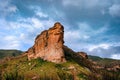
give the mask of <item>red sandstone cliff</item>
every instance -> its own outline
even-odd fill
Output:
[[[41,59],[57,63],[65,62],[66,61],[63,48],[64,40],[63,41],[64,35],[64,28],[61,24],[57,22],[58,23],[55,23],[53,27],[48,30],[43,31],[43,32],[36,37],[35,42],[33,46],[34,47],[32,47],[26,52],[28,56],[28,58],[29,60],[37,58],[43,58]]]

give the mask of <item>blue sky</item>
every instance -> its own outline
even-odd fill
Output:
[[[65,37],[64,35],[65,45],[66,45],[76,51],[84,51],[91,55],[95,55],[103,57],[113,58],[116,59],[120,59],[120,0],[69,0],[0,0],[0,49],[17,49],[25,51],[26,50],[34,44],[34,38],[42,31],[51,27],[52,27],[55,22],[61,22],[63,25],[65,29]]]

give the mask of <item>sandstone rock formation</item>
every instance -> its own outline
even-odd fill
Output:
[[[43,31],[43,32],[36,37],[35,40],[33,47],[32,47],[26,52],[28,57],[28,60],[39,58],[44,59],[42,60],[46,60],[48,61],[57,63],[66,62],[66,61],[63,48],[64,40],[63,41],[64,35],[64,27],[58,22],[56,23],[55,23],[53,27],[48,30]]]
[[[77,54],[81,56],[85,59],[88,59],[88,57],[87,53],[83,52],[77,52]]]
[[[26,53],[28,57],[28,60],[39,58],[41,58],[41,59],[56,63],[59,63],[66,62],[66,59],[69,58],[70,55],[72,59],[73,58],[80,62],[81,62],[81,61],[83,58],[86,59],[88,58],[87,54],[83,52],[75,52],[66,46],[64,44],[64,27],[58,22],[56,23],[55,23],[53,27],[48,30],[43,31],[42,33],[38,35],[35,39],[34,45],[26,51],[25,55]]]

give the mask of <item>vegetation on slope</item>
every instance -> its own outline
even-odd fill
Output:
[[[1,79],[4,80],[75,80],[73,79],[80,80],[88,80],[89,76],[91,73],[91,71],[87,68],[79,65],[75,62],[73,61],[69,61],[65,63],[57,64],[50,62],[44,61],[41,59],[37,59],[29,61],[28,61],[26,56],[24,57],[16,59],[18,58],[16,58],[14,59],[1,64],[0,63]]]
[[[90,56],[88,56],[90,60],[91,58],[91,60],[96,62],[98,64],[105,67],[106,66],[111,66],[112,67],[116,65],[120,65],[120,60],[113,59],[107,58],[102,58],[97,56],[93,56],[89,55]]]
[[[6,50],[0,49],[0,59],[4,59],[2,58],[7,57],[17,56],[21,54],[23,52],[19,50]]]
[[[95,64],[92,64],[88,59],[84,59],[78,55],[73,51],[66,47],[64,47],[65,57],[66,55],[67,62],[59,64],[56,64],[51,62],[45,61],[41,59],[36,59],[29,61],[28,62],[27,56],[25,56],[21,55],[17,57],[12,57],[11,59],[3,61],[0,65],[0,79],[3,80],[120,80],[120,72],[111,72],[104,69],[98,69],[91,67]]]

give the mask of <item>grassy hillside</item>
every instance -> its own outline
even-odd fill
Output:
[[[88,55],[88,58],[94,61],[98,61],[102,59],[101,57],[96,56]]]
[[[89,79],[91,76],[92,72],[86,67],[82,66],[78,64],[74,61],[71,60],[66,62],[66,63],[57,64],[50,62],[44,61],[41,59],[37,59],[29,61],[28,62],[26,55],[25,57],[19,58],[21,57],[13,59],[2,64],[0,64],[0,71],[2,71],[1,74],[1,79],[4,80],[75,80],[73,79],[78,80],[89,80]]]
[[[34,59],[30,61],[29,62],[26,55],[20,55],[16,57],[13,57],[9,59],[2,59],[1,63],[0,64],[0,80],[120,80],[120,73],[109,72],[103,69],[98,69],[91,67],[94,65],[88,60],[90,59],[85,59],[78,55],[73,51],[70,49],[66,47],[64,47],[65,56],[67,60],[67,62],[58,64],[42,60],[43,59]],[[96,57],[93,58],[98,61],[102,58]],[[98,58],[100,59],[97,59]]]
[[[120,60],[118,60],[107,58],[102,58],[97,56],[93,56],[89,55],[89,57],[88,55],[89,59],[94,60],[92,61],[98,62],[96,63],[104,66],[107,65],[112,65],[110,66],[120,64]]]
[[[23,52],[19,50],[4,50],[0,49],[0,59],[1,59],[5,57],[17,56],[21,54]]]

